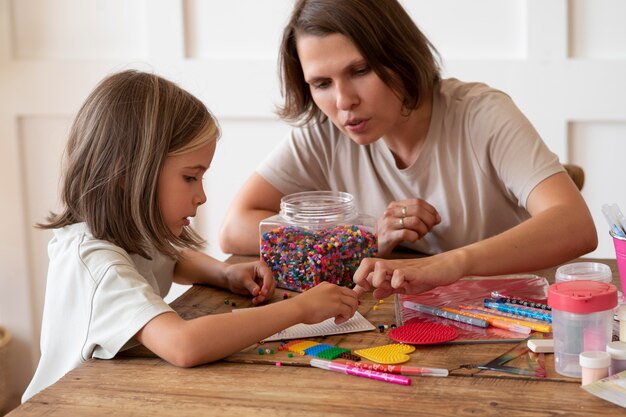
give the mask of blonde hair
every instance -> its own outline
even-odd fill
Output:
[[[437,51],[403,8],[397,0],[298,0],[295,5],[288,23],[284,29],[279,54],[279,68],[282,94],[284,98],[284,104],[278,107],[277,112],[283,119],[303,124],[312,120],[322,121],[327,118],[314,103],[309,87],[305,80],[296,46],[297,36],[304,34],[323,37],[335,33],[344,35],[353,43],[376,74],[403,98],[404,109],[415,109],[440,80],[440,70],[437,58]]]
[[[153,74],[132,70],[128,70],[108,76],[94,89],[80,109],[73,123],[65,153],[66,165],[61,188],[61,198],[64,208],[61,213],[50,213],[46,223],[36,225],[45,229],[58,228],[85,221],[95,238],[109,241],[128,251],[148,258],[152,249],[176,258],[181,248],[201,249],[204,240],[187,226],[179,237],[171,233],[163,221],[158,201],[158,178],[166,157],[186,153],[217,140],[220,132],[216,121],[202,102],[172,82]]]

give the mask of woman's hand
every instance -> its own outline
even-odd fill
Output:
[[[354,291],[360,295],[374,288],[373,296],[378,299],[383,299],[394,293],[407,294],[414,294],[424,292],[438,286],[449,285],[464,276],[462,258],[462,252],[454,251],[428,257],[409,259],[385,260],[374,258],[367,258],[363,260],[354,275],[353,280],[356,285]]]
[[[272,273],[268,266],[262,261],[244,263],[229,265],[225,270],[228,288],[233,293],[244,295],[250,294],[254,297],[252,300],[253,304],[258,304],[271,299],[275,291],[276,283]]]
[[[383,257],[388,256],[397,245],[404,241],[415,242],[424,236],[437,224],[441,222],[441,218],[436,209],[431,205],[425,201],[420,199],[408,199],[406,200],[394,201],[390,203],[378,222],[377,226],[378,240],[378,256]]]

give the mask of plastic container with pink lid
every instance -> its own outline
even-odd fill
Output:
[[[579,361],[579,354],[585,351],[606,351],[606,345],[612,340],[612,330],[613,310],[617,303],[617,290],[615,286],[609,283],[586,280],[562,281],[551,285],[548,290],[548,303],[552,310],[552,326],[554,343],[555,369],[561,375],[580,378],[582,373]]]

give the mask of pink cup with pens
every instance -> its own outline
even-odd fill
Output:
[[[613,240],[615,250],[618,269],[622,290],[622,292],[626,293],[626,238],[623,238],[616,235],[611,231],[609,232]]]

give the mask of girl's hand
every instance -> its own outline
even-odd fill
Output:
[[[453,251],[428,257],[410,259],[385,260],[373,258],[367,258],[363,260],[354,275],[353,280],[356,285],[354,292],[360,295],[374,288],[373,296],[378,299],[383,299],[394,293],[407,294],[414,294],[424,292],[438,286],[449,285],[464,276],[462,264],[462,253]]]
[[[441,218],[436,209],[431,205],[425,201],[420,199],[406,199],[408,200],[395,201],[391,202],[377,223],[378,241],[378,256],[383,257],[388,256],[397,245],[404,241],[415,242],[424,236],[437,224],[441,223]]]
[[[341,287],[327,282],[323,282],[293,298],[293,302],[298,304],[300,308],[302,316],[302,322],[306,324],[312,324],[321,322],[331,317],[335,317],[335,323],[340,324],[350,319],[354,314],[358,306],[358,302],[357,293],[351,289],[346,287]]]
[[[228,288],[231,292],[244,295],[250,294],[254,297],[252,300],[253,304],[258,304],[271,299],[275,291],[276,283],[271,271],[264,262],[260,261],[244,263],[229,265],[225,270]]]

